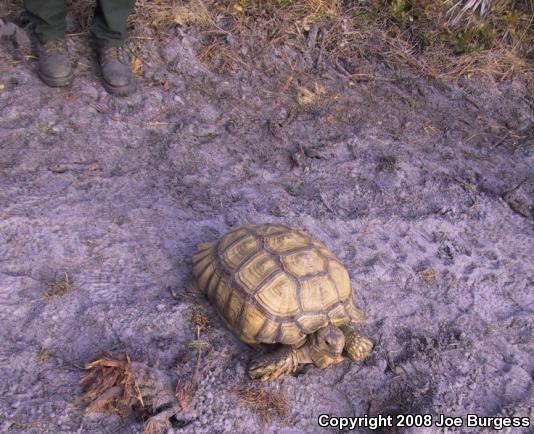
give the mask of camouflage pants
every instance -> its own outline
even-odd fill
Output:
[[[126,26],[128,17],[132,10],[136,0],[96,0],[96,8],[94,17],[90,31],[99,47],[114,47],[119,46],[123,43],[127,36]],[[24,5],[35,27],[35,31],[38,38],[42,43],[61,38],[65,35],[66,27],[66,22],[67,4],[66,0],[24,0]]]

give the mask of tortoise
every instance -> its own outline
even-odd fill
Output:
[[[271,380],[293,372],[302,364],[312,363],[320,369],[344,361],[344,354],[354,361],[363,360],[372,350],[372,341],[352,329],[351,324],[363,321],[365,315],[354,304],[349,275],[346,269],[324,244],[303,231],[281,224],[263,224],[259,225],[245,225],[229,232],[218,240],[199,244],[197,253],[193,258],[193,273],[199,290],[204,293],[215,307],[226,325],[244,342],[251,345],[264,344],[284,344],[273,352],[261,355],[249,365],[248,373],[252,379]]]

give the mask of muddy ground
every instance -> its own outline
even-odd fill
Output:
[[[203,336],[212,349],[202,357],[202,379],[186,410],[176,416],[172,433],[321,433],[316,420],[320,413],[347,416],[405,413],[462,416],[471,413],[487,416],[526,416],[533,420],[534,196],[534,115],[526,84],[517,79],[499,83],[473,78],[454,83],[438,81],[370,59],[360,60],[373,75],[357,81],[348,71],[330,66],[294,78],[277,60],[287,55],[304,65],[311,60],[283,46],[260,54],[257,63],[227,75],[216,74],[199,61],[195,48],[195,34],[179,31],[164,42],[148,41],[144,47],[151,55],[135,95],[120,99],[109,96],[100,86],[87,34],[68,38],[77,68],[72,88],[47,89],[36,76],[36,60],[20,57],[20,47],[29,43],[24,29],[4,28],[0,57],[0,431],[32,433],[128,433],[142,430],[139,420],[101,413],[87,414],[77,399],[84,365],[103,352],[127,353],[134,359],[158,366],[175,380],[190,376],[190,341],[196,337],[187,315],[195,304],[202,304],[212,320],[212,330]],[[284,222],[304,229],[325,242],[349,269],[358,304],[369,314],[363,329],[376,344],[372,355],[361,364],[346,362],[323,371],[312,367],[264,387],[283,392],[289,403],[289,416],[260,425],[257,414],[235,396],[234,385],[248,384],[245,368],[256,351],[239,342],[224,326],[205,299],[187,290],[195,246],[243,223]],[[297,102],[299,86],[313,91],[317,82],[324,90],[318,103]],[[53,291],[55,284],[68,278],[67,291]],[[491,431],[464,427],[459,432]],[[436,427],[413,432],[440,432]]]

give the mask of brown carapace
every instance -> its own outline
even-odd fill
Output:
[[[280,224],[245,225],[228,233],[218,240],[200,244],[194,259],[193,272],[200,290],[205,293],[229,328],[243,341],[249,344],[284,344],[283,348],[273,353],[263,356],[252,362],[248,372],[252,378],[273,379],[294,371],[299,364],[312,363],[322,368],[342,361],[344,352],[353,360],[362,360],[372,350],[372,343],[365,337],[351,329],[348,325],[363,321],[365,315],[354,305],[350,280],[347,270],[323,244],[302,231]]]

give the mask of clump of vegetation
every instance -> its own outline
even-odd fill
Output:
[[[424,282],[428,284],[431,284],[435,282],[437,277],[436,271],[431,267],[426,268],[421,274],[421,276]]]
[[[198,333],[201,333],[208,330],[211,326],[210,319],[202,305],[196,303],[192,308],[189,314],[189,320],[193,325]]]
[[[282,392],[274,390],[269,390],[260,385],[237,385],[231,391],[245,404],[254,411],[262,425],[266,425],[276,419],[283,420],[287,418],[289,411],[289,406],[286,397]]]
[[[81,379],[80,384],[85,388],[84,393],[81,398],[82,401],[90,403],[86,409],[86,412],[106,411],[116,413],[122,416],[128,416],[136,404],[144,405],[142,396],[139,387],[136,383],[131,366],[131,362],[128,356],[124,356],[119,359],[112,358],[110,355],[105,355],[88,364],[86,367],[90,372]]]
[[[65,271],[64,277],[61,279],[47,282],[46,285],[47,289],[44,294],[46,298],[50,298],[64,295],[72,289],[73,284],[72,279],[69,279],[69,275]]]
[[[466,2],[419,0],[382,0],[357,8],[356,15],[361,23],[383,29],[388,37],[397,38],[397,43],[389,39],[394,57],[422,70],[430,75],[459,77],[476,73],[505,78],[517,73],[530,75],[528,63],[532,54],[534,1],[527,2],[511,0],[470,0]],[[484,9],[478,7],[481,2],[486,5]]]
[[[146,39],[164,39],[172,27],[194,27],[202,34],[201,43],[197,46],[199,58],[209,67],[220,73],[250,67],[260,59],[262,53],[271,54],[273,45],[291,47],[308,54],[313,67],[327,61],[335,65],[343,65],[349,75],[367,73],[357,68],[359,58],[378,57],[388,62],[415,68],[430,76],[455,78],[479,74],[505,79],[518,73],[529,80],[533,80],[534,14],[534,0],[385,0],[350,2],[333,0],[138,0],[130,21],[134,36],[141,46]],[[88,30],[95,3],[91,0],[75,1],[74,14],[82,30]],[[9,0],[5,14],[13,17],[17,8],[16,0]],[[283,60],[294,73],[300,68],[288,55]],[[141,49],[135,69],[141,71]]]
[[[42,363],[47,362],[50,356],[50,350],[44,347],[41,347],[38,351],[36,356],[38,363]]]
[[[181,410],[185,409],[188,405],[191,398],[198,388],[198,383],[201,373],[201,366],[202,354],[210,349],[209,342],[201,339],[201,334],[211,328],[209,317],[202,306],[198,304],[191,308],[188,318],[194,328],[195,338],[189,343],[188,348],[196,352],[195,364],[190,378],[177,383],[175,391],[175,395]]]
[[[106,354],[87,365],[86,369],[90,372],[81,379],[80,383],[84,389],[84,394],[80,397],[81,402],[89,402],[85,412],[111,412],[125,417],[134,412],[145,421],[143,434],[161,434],[167,431],[171,426],[169,419],[177,413],[178,409],[175,398],[164,374],[157,370],[141,363],[132,362],[127,355],[116,358]]]
[[[383,156],[378,159],[377,170],[380,171],[392,172],[396,170],[397,168],[398,161],[398,157],[394,155],[386,155],[384,156]]]
[[[322,86],[316,83],[311,90],[303,86],[299,87],[297,90],[297,103],[301,110],[308,112],[315,112],[321,109],[328,101],[328,96],[325,88]]]

